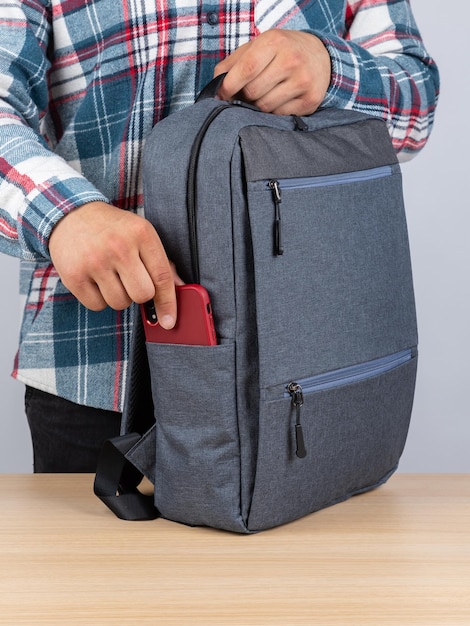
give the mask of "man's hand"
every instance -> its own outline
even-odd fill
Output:
[[[154,298],[159,322],[165,328],[172,328],[176,320],[175,284],[182,284],[167,257],[160,239],[153,226],[144,218],[102,202],[90,202],[70,212],[53,229],[49,242],[49,249],[53,263],[63,283],[86,308],[97,311],[104,309],[107,305],[118,310],[126,308],[132,302],[143,303]]]
[[[321,105],[331,80],[331,62],[329,54],[321,40],[312,34],[298,31],[275,29],[267,31],[239,48],[216,66],[215,75],[228,72],[217,95],[226,101],[237,98],[254,104],[264,112],[287,115],[307,115],[312,113]]]

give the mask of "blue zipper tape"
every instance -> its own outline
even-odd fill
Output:
[[[338,185],[359,182],[363,182],[386,177],[392,175],[393,171],[391,166],[382,166],[367,170],[322,176],[304,177],[284,179],[278,179],[277,181],[281,189],[298,189]]]
[[[396,353],[382,357],[366,362],[331,371],[308,378],[295,380],[300,385],[304,394],[311,392],[321,391],[348,384],[359,382],[371,377],[383,374],[411,360],[412,356],[412,349],[406,349]],[[289,398],[291,395],[287,390],[283,393],[285,398]]]

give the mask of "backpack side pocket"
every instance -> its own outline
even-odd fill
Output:
[[[152,392],[155,410],[156,434],[155,504],[164,517],[192,525],[206,525],[241,532],[247,532],[240,513],[240,448],[236,415],[235,372],[235,347],[232,342],[215,346],[194,346],[147,343],[152,382]]]

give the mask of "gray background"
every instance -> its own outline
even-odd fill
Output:
[[[437,0],[411,0],[414,12],[428,48],[439,64],[442,82],[440,102],[434,132],[425,150],[413,161],[404,165],[403,170],[420,334],[420,358],[416,395],[411,428],[399,471],[412,472],[470,472],[470,414],[468,397],[470,381],[467,351],[470,347],[470,306],[469,289],[470,247],[468,243],[470,224],[469,207],[470,161],[469,157],[470,131],[467,107],[470,101],[468,68],[462,66],[470,12],[469,0],[455,0],[445,10]],[[1,328],[0,373],[1,421],[0,452],[0,472],[31,472],[32,456],[28,430],[23,411],[23,386],[10,378],[19,327],[20,307],[17,293],[18,261],[0,254]]]

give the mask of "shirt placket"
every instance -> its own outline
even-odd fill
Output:
[[[196,84],[199,92],[212,77],[215,66],[229,54],[243,44],[249,41],[254,31],[254,2],[237,1],[235,2],[213,3],[201,3],[199,13],[199,35],[200,65]]]

